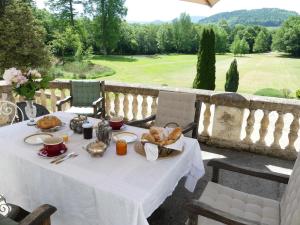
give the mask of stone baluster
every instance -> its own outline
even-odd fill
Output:
[[[267,110],[263,110],[263,117],[261,121],[261,126],[259,131],[260,137],[259,142],[258,140],[259,145],[264,146],[266,146],[266,141],[265,139],[267,134],[269,123],[269,113],[271,113]]]
[[[61,98],[60,96],[61,100],[62,100],[66,98],[65,89],[60,89],[61,93]],[[66,109],[66,104],[63,104],[62,107],[62,111],[65,111]]]
[[[253,110],[250,110],[249,116],[248,116],[247,120],[247,124],[245,129],[246,131],[246,135],[243,141],[244,143],[248,144],[252,144],[252,141],[251,136],[254,130],[255,116],[255,112],[257,111]]]
[[[109,116],[110,118],[111,114],[111,101],[110,94],[111,93],[107,92],[105,94],[105,100],[106,112],[107,116]]]
[[[284,114],[282,112],[278,112],[278,118],[275,124],[274,137],[274,141],[271,147],[274,149],[281,149],[280,143],[280,139],[282,135],[284,126]]]
[[[148,100],[147,96],[143,96],[142,101],[142,117],[145,118],[147,117],[148,107]]]
[[[120,95],[119,93],[115,93],[114,95],[115,97],[114,102],[114,106],[115,116],[119,116],[120,112]]]
[[[298,137],[298,132],[300,127],[299,122],[300,114],[294,114],[294,118],[290,126],[290,131],[288,136],[289,142],[288,146],[287,147],[288,150],[291,151],[296,151],[295,143]]]
[[[156,114],[157,110],[157,99],[159,98],[155,97],[152,97],[151,111],[151,115],[152,115]]]
[[[205,109],[203,121],[203,132],[202,130],[201,136],[205,138],[209,137],[209,133],[208,129],[210,124],[211,112],[210,106],[212,106],[208,103],[205,103]]]
[[[124,94],[123,108],[124,112],[124,117],[127,122],[129,119],[129,94]]]
[[[56,105],[57,99],[55,91],[55,89],[51,89],[51,98],[50,96],[51,104],[51,108],[52,112],[56,112]]]
[[[138,95],[134,94],[133,97],[133,99],[132,106],[133,104],[132,108],[133,116],[133,120],[137,120],[138,112]]]
[[[46,108],[47,106],[47,98],[45,94],[45,90],[41,90],[40,93],[41,91],[40,97],[41,101],[41,105],[45,106]]]

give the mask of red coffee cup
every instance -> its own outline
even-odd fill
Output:
[[[57,156],[65,152],[67,149],[63,142],[63,138],[59,137],[48,137],[50,138],[45,138],[43,141],[44,146],[43,150],[47,155],[49,157]]]
[[[109,121],[109,123],[113,130],[120,130],[120,129],[124,124],[124,119],[121,117],[114,117],[113,119],[112,117]]]

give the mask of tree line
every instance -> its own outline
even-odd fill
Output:
[[[156,24],[132,24],[125,21],[127,10],[124,4],[126,0],[48,0],[46,4],[50,10],[36,8],[33,0],[0,0],[0,70],[12,66],[22,65],[27,66],[47,66],[53,56],[64,59],[68,57],[80,60],[87,56],[94,54],[119,54],[123,55],[142,54],[158,54],[179,53],[196,54],[200,48],[201,39],[204,28],[208,27],[215,32],[215,53],[224,53],[231,52],[237,55],[251,53],[259,53],[277,50],[288,53],[294,56],[300,56],[300,16],[291,17],[278,29],[271,30],[261,26],[243,25],[230,26],[224,19],[217,24],[206,25],[192,23],[191,18],[188,14],[184,13],[170,23]],[[82,12],[75,11],[81,5]]]

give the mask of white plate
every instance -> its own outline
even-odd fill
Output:
[[[37,145],[42,144],[44,139],[49,137],[53,137],[53,135],[52,134],[44,133],[40,133],[38,134],[34,134],[24,138],[24,142],[28,144],[35,145]]]
[[[113,137],[114,141],[120,140],[124,140],[128,143],[130,143],[135,142],[138,138],[139,137],[135,134],[130,132],[121,132],[119,133],[113,134]]]

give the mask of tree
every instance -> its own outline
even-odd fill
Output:
[[[178,19],[173,20],[172,24],[173,24],[174,43],[176,48],[178,52],[183,53],[191,53],[193,44],[197,41],[195,34],[196,32],[192,23],[191,18],[188,14],[184,13],[182,13]]]
[[[239,71],[238,73],[237,63],[236,59],[234,59],[230,66],[229,70],[227,71],[226,76],[225,91],[228,92],[237,92],[239,84]]]
[[[228,35],[226,31],[222,28],[217,26],[218,27],[214,27],[214,29],[216,36],[216,52],[219,53],[225,53],[228,49],[227,45],[228,39]]]
[[[98,44],[102,49],[104,54],[110,54],[117,46],[118,41],[120,37],[120,30],[122,22],[123,17],[127,15],[127,10],[125,6],[125,0],[91,0],[95,7],[94,13],[96,15],[95,20],[97,21],[96,26],[97,32],[96,36],[98,40]]]
[[[267,52],[270,50],[269,39],[269,38],[266,33],[262,30],[261,30],[255,40],[255,42],[254,46],[253,51],[258,53]]]
[[[75,25],[74,18],[76,14],[75,8],[77,7],[75,6],[81,4],[81,1],[75,0],[48,0],[47,3],[51,11],[52,11],[60,17],[60,18],[68,20],[71,26],[73,26]]]
[[[54,36],[54,40],[51,43],[52,50],[55,55],[57,56],[61,56],[64,61],[64,56],[75,56],[76,52],[78,54],[83,51],[82,46],[79,35],[76,32],[72,27],[67,27],[65,31],[61,33],[62,32],[56,32]]]
[[[241,50],[240,54],[248,54],[250,50],[250,48],[247,41],[244,39],[242,39],[240,43],[240,52]]]
[[[199,50],[198,57],[197,70],[197,74],[193,83],[193,88],[210,90],[214,90],[215,88],[215,78],[216,80],[215,74],[216,70],[215,65],[216,61],[215,52],[215,34],[212,28],[205,28],[202,33]]]
[[[232,44],[231,45],[231,51],[235,56],[241,54],[241,41],[238,35],[236,35]]]
[[[300,16],[296,16],[294,17],[290,17],[282,26],[276,33],[274,36],[273,43],[273,49],[291,54],[293,56],[299,57],[300,55]]]
[[[240,55],[249,53],[249,46],[246,40],[244,39],[241,40],[239,36],[237,34],[236,36],[233,43],[232,43],[231,47],[231,51],[236,57],[236,55]]]
[[[164,53],[170,53],[175,51],[174,40],[173,32],[172,27],[170,24],[162,24],[158,30],[157,35],[157,41],[159,50]]]
[[[10,4],[5,7],[5,12],[0,18],[0,74],[2,74],[3,70],[12,67],[24,68],[50,67],[50,53],[44,42],[45,38],[45,31],[33,16],[31,7],[26,3],[20,0],[11,0]]]

